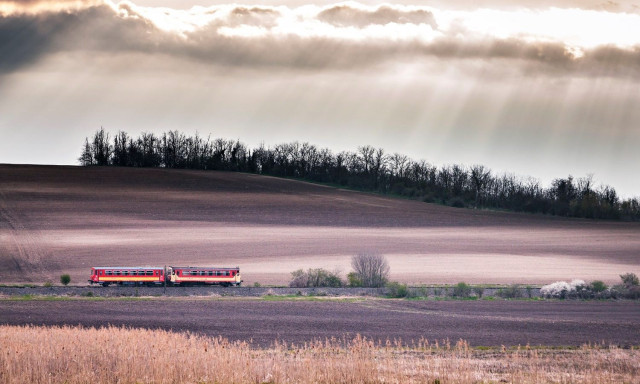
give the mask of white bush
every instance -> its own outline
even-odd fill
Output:
[[[578,279],[574,279],[568,284],[571,286],[571,290],[574,291],[578,292],[589,289],[587,284],[584,280]]]
[[[540,292],[543,297],[564,298],[571,294],[583,291],[589,289],[585,281],[578,279],[574,279],[569,283],[562,281],[552,283],[548,285],[543,286]]]

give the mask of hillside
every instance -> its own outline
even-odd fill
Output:
[[[539,283],[575,277],[615,281],[620,272],[640,272],[640,224],[566,219],[545,216],[460,209],[331,188],[297,181],[240,173],[136,168],[0,165],[0,282],[42,282],[68,271],[74,283],[83,283],[92,265],[167,265],[188,264],[241,265],[246,282],[286,283],[290,271],[300,268],[319,267],[348,271],[350,255],[363,251],[379,252],[389,256],[394,279],[409,282],[524,282]]]

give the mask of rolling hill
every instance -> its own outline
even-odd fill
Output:
[[[640,272],[640,223],[631,223],[568,219],[537,215],[461,209],[344,190],[297,181],[249,174],[208,171],[98,167],[0,165],[0,283],[56,281],[60,273],[71,273],[73,283],[84,284],[89,268],[96,265],[240,265],[246,283],[285,284],[291,271],[299,268],[320,267],[348,272],[351,255],[360,252],[378,252],[386,255],[390,261],[393,279],[411,283],[459,282],[540,283],[572,278],[616,280],[621,272]]]

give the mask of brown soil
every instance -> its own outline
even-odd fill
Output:
[[[56,279],[62,273],[71,273],[72,283],[83,284],[92,265],[158,265],[195,264],[240,266],[246,283],[286,283],[292,270],[311,267],[337,268],[347,273],[351,255],[363,251],[384,253],[390,261],[393,279],[411,283],[497,282],[542,283],[571,278],[598,279],[614,282],[620,273],[631,272],[640,273],[640,224],[566,219],[534,215],[459,209],[320,186],[296,181],[238,173],[153,169],[11,165],[0,165],[0,282],[42,282]]]
[[[640,302],[603,302],[459,301],[436,302],[369,299],[357,302],[312,301],[288,301],[187,299],[183,300],[116,301],[90,301],[80,300],[58,301],[14,301],[0,300],[0,324],[68,325],[99,326],[113,325],[195,332],[215,336],[221,335],[232,340],[247,340],[266,347],[276,340],[299,343],[316,339],[351,337],[360,334],[376,340],[400,339],[406,342],[427,338],[430,342],[448,339],[453,343],[462,338],[475,346],[524,345],[574,346],[586,343],[601,343],[627,346],[640,344]]]

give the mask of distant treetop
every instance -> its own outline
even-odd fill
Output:
[[[399,153],[387,154],[380,148],[361,146],[357,150],[334,153],[329,149],[299,142],[285,143],[266,148],[263,144],[253,150],[238,140],[215,139],[184,135],[177,131],[170,131],[158,136],[152,133],[143,133],[135,139],[122,131],[112,136],[102,128],[94,133],[93,139],[86,138],[78,161],[83,165],[174,168],[235,171],[301,179],[360,190],[405,197],[422,201],[459,207],[497,209],[573,217],[604,219],[640,220],[640,198],[620,200],[614,188],[609,186],[594,187],[592,176],[575,179],[571,176],[553,180],[549,187],[543,187],[537,179],[523,178],[507,173],[498,175],[482,165],[464,166],[455,164],[436,167],[423,160],[417,161]]]

